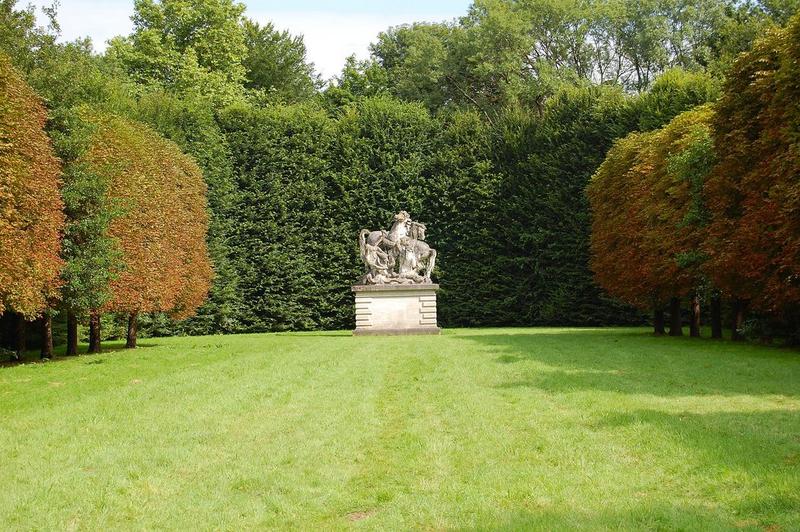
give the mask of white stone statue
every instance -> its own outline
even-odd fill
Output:
[[[372,231],[365,229],[361,230],[359,237],[361,257],[367,270],[362,279],[362,284],[416,284],[431,283],[431,273],[434,267],[437,253],[425,241],[426,225],[413,221],[407,211],[402,211],[395,215],[393,224],[389,232],[382,230]]]

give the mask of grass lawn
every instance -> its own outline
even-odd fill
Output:
[[[800,530],[800,351],[682,338],[652,338],[645,329],[495,329],[446,331],[441,337],[352,337],[347,333],[257,335],[142,340],[142,348],[0,369],[0,529],[161,529],[346,528],[727,529]]]

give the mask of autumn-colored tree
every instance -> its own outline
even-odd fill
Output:
[[[635,133],[616,143],[595,175],[588,189],[593,215],[591,247],[592,253],[591,265],[598,283],[611,294],[637,306],[656,308],[656,333],[662,333],[663,307],[670,301],[672,319],[670,334],[681,335],[680,306],[681,298],[693,293],[692,335],[699,336],[699,300],[697,291],[702,282],[701,266],[705,257],[701,250],[706,218],[701,189],[713,162],[710,126],[712,111],[707,106],[678,115],[664,128],[645,134]]]
[[[590,265],[597,283],[611,295],[643,309],[651,308],[655,310],[654,325],[656,334],[664,334],[664,306],[673,293],[659,275],[661,256],[652,253],[652,246],[647,246],[646,238],[647,230],[644,208],[649,199],[648,178],[652,171],[650,150],[657,136],[655,132],[645,133],[633,133],[615,143],[605,160],[592,178],[587,190],[592,211],[591,254]]]
[[[678,278],[681,288],[680,293],[691,297],[690,336],[700,337],[700,301],[703,293],[711,296],[712,337],[721,338],[721,330],[719,294],[708,282],[703,267],[707,256],[703,247],[709,216],[702,190],[716,161],[712,137],[713,107],[705,106],[682,114],[675,118],[663,129],[658,147],[658,160],[664,162],[660,166],[661,178],[656,180],[662,184],[657,189],[661,195],[661,215],[656,226],[661,230],[662,244],[665,256],[673,259],[678,267]]]
[[[0,254],[0,314],[9,309],[29,319],[38,316],[58,294],[59,277],[62,261],[59,255],[61,230],[64,222],[63,205],[60,193],[60,163],[54,154],[50,140],[44,130],[46,111],[40,99],[11,65],[7,57],[0,55]]]
[[[714,119],[714,144],[719,160],[704,190],[711,213],[709,232],[705,245],[709,258],[706,264],[707,273],[724,294],[734,299],[734,334],[741,328],[744,307],[749,306],[765,313],[777,314],[800,302],[800,144],[800,15],[795,15],[785,28],[772,31],[754,45],[754,49],[738,58],[729,76]]]
[[[194,161],[180,151],[176,144],[163,138],[146,126],[110,114],[96,114],[86,117],[95,125],[90,146],[81,159],[91,171],[104,177],[108,182],[109,204],[120,213],[109,224],[108,236],[118,244],[124,266],[110,283],[111,297],[101,310],[125,313],[130,316],[128,346],[134,348],[136,341],[136,319],[139,312],[163,311],[182,317],[190,316],[203,301],[207,293],[212,275],[205,237],[208,225],[206,194],[206,186],[200,170]]]
[[[701,268],[705,257],[701,249],[707,216],[702,196],[702,188],[714,162],[710,124],[713,113],[709,107],[702,107],[678,116],[656,133],[651,153],[652,159],[652,169],[648,177],[650,198],[642,207],[642,212],[646,219],[646,244],[651,253],[661,257],[657,274],[671,286],[671,335],[681,335],[681,299],[691,294],[692,306],[691,334],[699,337],[699,288],[704,285]]]

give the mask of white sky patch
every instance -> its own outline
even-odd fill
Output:
[[[133,1],[123,5],[113,2],[105,2],[93,0],[62,0],[58,10],[57,19],[62,31],[62,41],[71,41],[78,38],[91,37],[96,52],[103,52],[106,47],[106,42],[114,36],[130,34],[133,26],[130,17],[133,12]],[[28,2],[21,0],[17,5],[21,7],[29,3],[36,6],[40,24],[48,23],[37,7],[52,5],[52,0],[33,0]]]
[[[366,59],[369,55],[368,45],[377,40],[378,34],[390,27],[416,21],[412,15],[391,15],[382,16],[363,14],[339,14],[328,12],[275,12],[269,13],[249,12],[247,16],[260,23],[272,21],[277,30],[287,30],[294,35],[302,35],[308,52],[308,59],[314,63],[316,70],[326,80],[340,74],[347,57],[354,54],[360,59]]]
[[[277,29],[285,29],[294,35],[302,35],[307,48],[308,60],[314,63],[316,71],[326,80],[340,74],[346,58],[354,53],[360,60],[369,56],[368,45],[377,39],[378,34],[392,26],[423,20],[435,21],[448,20],[456,15],[444,13],[438,17],[427,14],[420,17],[407,13],[372,14],[368,13],[337,13],[334,9],[330,11],[295,11],[261,10],[257,9],[247,9],[244,15],[262,24],[271,20]],[[62,0],[58,10],[58,20],[62,30],[62,41],[69,41],[82,37],[91,37],[96,52],[101,53],[105,51],[107,41],[115,36],[131,34],[132,28],[130,17],[133,12],[133,1]],[[30,0],[37,7],[51,4],[51,0]],[[39,13],[40,24],[46,24],[45,18]],[[19,6],[28,4],[21,0]]]

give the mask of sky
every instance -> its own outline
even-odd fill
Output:
[[[413,22],[450,20],[465,14],[471,2],[466,0],[298,0],[243,0],[247,8],[245,15],[261,24],[271,20],[278,29],[286,29],[294,35],[303,34],[309,57],[324,80],[340,73],[346,57],[354,53],[360,58],[368,57],[368,44],[374,41],[378,33],[392,26]],[[102,52],[108,39],[117,35],[129,35],[132,25],[130,19],[133,9],[133,0],[60,0],[59,17],[63,40],[72,40],[79,37],[91,37],[96,51]],[[53,0],[19,0],[19,6],[31,3],[36,6],[49,5]]]

